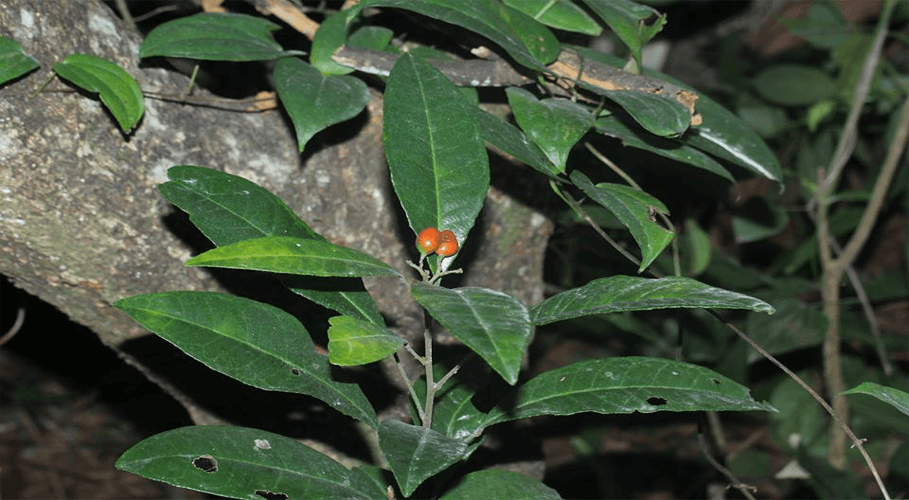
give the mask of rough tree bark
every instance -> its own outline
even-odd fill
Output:
[[[182,265],[190,255],[206,248],[206,243],[158,193],[155,186],[166,179],[166,168],[183,164],[213,167],[247,178],[275,192],[317,230],[335,242],[365,251],[406,271],[405,260],[413,257],[413,242],[391,190],[381,145],[381,98],[377,93],[361,116],[324,135],[315,153],[298,154],[289,122],[279,111],[247,114],[147,99],[145,116],[133,134],[124,137],[97,98],[77,91],[57,79],[33,99],[28,95],[51,75],[50,67],[70,53],[89,53],[115,62],[138,80],[143,90],[177,95],[188,83],[185,75],[136,61],[140,38],[98,0],[39,1],[5,0],[0,8],[0,35],[11,37],[41,63],[41,69],[0,88],[0,271],[16,285],[61,309],[72,319],[91,328],[102,341],[180,400],[197,423],[221,421],[217,411],[197,403],[197,394],[179,387],[137,347],[165,343],[133,342],[151,335],[110,305],[121,297],[167,290],[226,290],[243,293],[243,282]],[[466,272],[462,283],[506,290],[530,305],[542,300],[541,269],[550,223],[520,198],[528,190],[513,185],[519,176],[512,170],[496,177],[480,220],[462,257]],[[407,336],[420,335],[421,318],[402,281],[373,279],[366,284],[391,326]],[[57,332],[45,332],[50,347]]]

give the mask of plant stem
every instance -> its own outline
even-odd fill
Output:
[[[406,373],[396,353],[393,358],[403,380],[409,391],[411,397],[417,410],[421,423],[426,420],[424,409],[421,405],[413,385]],[[419,361],[421,357],[415,356]]]
[[[422,419],[423,427],[427,429],[431,428],[434,400],[436,389],[434,381],[432,347],[432,335],[428,324],[424,329],[425,356],[426,389],[424,416]],[[427,315],[427,323],[429,319]]]

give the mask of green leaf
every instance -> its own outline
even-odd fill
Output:
[[[685,222],[686,233],[683,236],[684,247],[688,258],[688,274],[691,276],[698,276],[706,270],[710,263],[712,250],[712,246],[709,235],[699,226],[694,218],[687,218]]]
[[[337,382],[331,380],[327,357],[317,354],[307,331],[293,316],[278,308],[251,300],[221,293],[184,291],[147,294],[118,300],[113,305],[145,327],[212,369],[247,384],[261,389],[310,395],[327,403],[338,411],[375,427],[378,421],[374,410],[357,385]]]
[[[347,46],[376,50],[385,50],[394,51],[397,49],[389,46],[394,36],[394,32],[390,29],[379,26],[372,26],[366,25],[358,28],[351,34],[347,42]]]
[[[531,339],[533,328],[527,308],[518,300],[503,292],[481,288],[462,288],[453,290],[417,282],[411,286],[411,293],[420,304],[453,335],[478,354],[512,386],[517,382],[522,360]]]
[[[299,150],[303,151],[307,143],[315,134],[331,125],[350,119],[360,113],[366,106],[369,100],[369,94],[366,86],[360,79],[348,76],[330,75],[324,76],[314,67],[297,58],[285,58],[278,61],[275,67],[273,76],[277,92],[295,127]]]
[[[769,404],[754,402],[747,388],[709,369],[696,365],[664,359],[640,357],[621,357],[584,361],[543,373],[517,388],[512,398],[505,405],[492,409],[487,418],[487,425],[518,419],[544,415],[570,415],[583,412],[607,414],[653,413],[659,411],[740,411],[757,410],[776,411]]]
[[[584,106],[564,99],[551,99],[539,100],[526,90],[516,87],[506,89],[507,97],[516,121],[519,125],[557,168],[559,172],[564,172],[568,155],[573,146],[578,142],[593,125],[593,116]]]
[[[367,364],[380,360],[392,355],[405,344],[406,340],[396,335],[385,328],[359,319],[347,316],[337,316],[329,319],[330,327],[328,331],[329,342],[328,347],[330,363],[341,366],[351,366]]]
[[[601,93],[619,105],[639,124],[650,133],[662,137],[677,137],[683,134],[689,127],[691,120],[691,113],[684,105],[671,97],[644,92],[625,90],[606,90]]]
[[[392,419],[381,421],[378,428],[379,445],[393,473],[404,496],[408,498],[423,481],[463,459],[467,453],[467,445],[462,441],[448,438],[433,430],[408,424]]]
[[[241,61],[270,60],[289,55],[296,55],[297,51],[284,51],[271,34],[281,27],[263,18],[240,14],[220,13],[202,13],[191,16],[180,18],[159,25],[148,34],[140,47],[139,58],[156,56],[189,58],[198,60]]]
[[[746,243],[758,241],[774,236],[785,230],[789,222],[788,213],[780,205],[779,201],[771,201],[768,197],[758,196],[750,199],[738,209],[732,219],[732,227],[736,243]]]
[[[267,190],[244,178],[211,169],[193,166],[175,166],[168,170],[169,181],[159,185],[159,190],[166,199],[189,214],[191,222],[217,246],[225,246],[239,241],[267,236],[285,236],[325,240],[302,220],[279,198]],[[381,326],[385,323],[374,302],[365,289],[361,280],[353,279],[298,277],[291,278],[286,276],[281,279],[292,291],[323,306],[341,313],[361,318]]]
[[[333,61],[332,56],[335,51],[344,44],[347,38],[348,22],[351,12],[347,11],[340,11],[330,15],[321,23],[313,38],[310,56],[310,63],[324,75],[347,75],[355,70],[339,64]]]
[[[893,388],[884,386],[871,382],[863,382],[857,386],[842,393],[843,394],[865,394],[889,404],[904,414],[909,416],[909,393]]]
[[[850,31],[850,25],[843,16],[836,4],[831,2],[820,2],[811,4],[807,17],[801,19],[789,18],[779,19],[788,29],[791,33],[820,49],[830,50],[840,45],[846,38]]]
[[[557,491],[534,479],[519,473],[504,470],[488,469],[470,473],[464,476],[459,483],[444,494],[439,500],[471,500],[481,498],[504,500],[520,500],[524,499],[545,500],[558,500],[562,498]]]
[[[398,59],[387,81],[384,108],[384,144],[393,186],[415,235],[428,226],[452,230],[461,247],[481,208],[489,185],[488,159],[473,108],[453,84],[437,69],[406,54]]]
[[[689,278],[679,277],[667,277],[656,279],[625,276],[614,276],[596,279],[583,286],[566,291],[549,298],[531,309],[531,316],[535,325],[542,325],[562,320],[595,314],[629,311],[682,308],[743,309],[771,314],[775,311],[769,304],[756,298],[710,286]]]
[[[141,88],[135,79],[114,63],[95,56],[84,54],[70,54],[62,62],[54,64],[53,69],[59,76],[92,93],[99,93],[101,100],[115,118],[124,133],[128,133],[139,121],[144,113],[144,102]]]
[[[398,271],[381,261],[363,253],[352,249],[335,245],[326,241],[277,236],[265,237],[241,241],[207,251],[187,261],[186,266],[199,266],[254,270],[311,276],[336,277],[356,277],[382,275],[400,275]]]
[[[724,160],[731,162],[778,182],[782,181],[782,169],[775,155],[757,133],[742,120],[704,94],[699,92],[696,107],[703,120],[701,125],[690,128],[686,134],[681,137],[681,142],[702,150]],[[583,47],[571,47],[584,57],[619,68],[623,67],[623,61],[614,56]],[[662,73],[645,68],[642,74],[660,79],[685,89],[696,92],[693,88],[682,82]]]
[[[11,38],[0,36],[0,84],[2,84],[19,77],[41,66],[37,60],[25,54],[21,45]]]
[[[656,212],[668,215],[668,210],[662,202],[646,193],[628,186],[605,183],[594,185],[582,172],[575,170],[570,175],[571,181],[593,200],[611,211],[629,230],[642,252],[642,260],[637,272],[641,272],[649,266],[669,244],[674,236],[673,232],[662,227],[654,221]]]
[[[598,133],[620,139],[623,145],[647,151],[679,162],[684,163],[703,169],[720,176],[730,181],[734,181],[733,177],[723,166],[706,154],[692,147],[673,140],[655,136],[644,131],[636,126],[632,127],[624,123],[615,114],[599,118],[595,121],[595,128]]]
[[[544,24],[554,28],[593,36],[597,36],[602,32],[602,28],[583,10],[569,0],[561,0],[554,2],[550,0],[504,0],[505,4],[526,14]]]
[[[373,500],[385,499],[384,491],[365,473],[358,469],[350,470],[329,457],[290,438],[257,429],[227,426],[192,426],[171,430],[145,439],[125,452],[116,462],[116,468],[171,485],[226,497],[244,499],[279,498],[338,498]]]
[[[836,92],[836,85],[834,80],[824,72],[812,66],[804,66],[793,64],[779,64],[763,70],[752,79],[752,84],[759,95],[773,103],[788,106],[807,106],[826,99],[833,97]]]
[[[585,4],[605,22],[612,31],[616,33],[629,49],[636,63],[638,68],[642,68],[641,59],[641,48],[660,31],[666,22],[666,15],[659,16],[657,12],[650,7],[627,0],[583,0]],[[653,23],[647,24],[646,20],[654,18]]]
[[[481,35],[487,38],[507,52],[516,62],[524,66],[541,71],[546,70],[545,66],[557,58],[561,47],[555,36],[544,26],[526,14],[498,2],[484,1],[465,2],[457,0],[363,0],[350,10],[349,20],[365,8],[374,7],[394,7],[416,12],[434,19],[457,25]]]
[[[477,108],[476,112],[479,125],[486,141],[495,148],[509,155],[549,177],[556,178],[560,172],[546,157],[537,145],[530,141],[522,131],[501,118]]]

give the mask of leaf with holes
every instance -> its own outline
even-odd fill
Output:
[[[384,488],[375,482],[367,472],[358,468],[349,469],[331,458],[291,438],[257,429],[228,426],[192,426],[175,429],[147,438],[129,449],[117,461],[114,467],[143,477],[188,489],[230,498],[273,499],[338,498],[372,500],[385,498]]]
[[[168,169],[168,181],[158,186],[159,190],[166,199],[189,214],[191,222],[218,247],[244,240],[267,236],[285,236],[321,240],[325,239],[314,231],[279,198],[267,190],[246,179],[212,169],[193,166],[176,166]],[[346,279],[291,276],[282,276],[281,281],[294,292],[325,307],[346,315],[358,317],[381,326],[384,322],[375,303],[365,289],[361,279]]]
[[[329,360],[332,364],[343,366],[351,366],[367,364],[380,360],[392,355],[405,344],[406,340],[396,335],[383,327],[348,316],[337,316],[329,319],[330,327],[328,331],[329,344],[328,342]]]
[[[518,300],[503,292],[482,288],[471,288],[449,289],[417,282],[411,288],[411,293],[420,304],[453,335],[478,354],[512,386],[517,382],[522,360],[531,339],[533,328],[527,308]]]
[[[261,389],[310,395],[319,399],[345,414],[375,427],[378,421],[374,410],[357,385],[337,382],[331,379],[327,357],[316,353],[309,334],[298,320],[283,310],[248,299],[220,293],[184,291],[147,294],[118,300],[113,304],[140,324],[212,369],[247,384]]]
[[[696,365],[664,359],[640,357],[622,357],[584,361],[543,373],[517,388],[509,398],[488,414],[486,425],[518,419],[544,415],[570,415],[583,412],[610,414],[650,413],[661,411],[741,411],[757,410],[776,411],[768,403],[759,403],[752,399],[747,388],[709,369]]]
[[[759,299],[704,284],[692,279],[681,277],[667,277],[656,279],[626,276],[614,276],[592,280],[588,284],[554,295],[531,309],[533,324],[542,325],[563,320],[596,314],[630,311],[685,308],[742,309],[771,314],[775,311],[772,306]]]
[[[366,106],[369,100],[369,93],[364,82],[356,77],[337,75],[323,75],[314,67],[297,58],[285,58],[278,61],[274,70],[273,77],[277,92],[294,125],[299,150],[303,151],[308,141],[318,132],[330,126],[352,118],[361,112]]]
[[[427,479],[466,457],[468,450],[467,444],[462,441],[448,438],[434,430],[408,424],[392,419],[381,421],[378,430],[379,446],[391,469],[404,496],[409,497],[418,486]]]
[[[180,18],[161,24],[148,33],[139,48],[139,57],[144,58],[153,56],[180,57],[201,60],[232,61],[251,61],[276,59],[288,55],[299,54],[295,51],[286,51],[272,38],[272,33],[281,27],[263,18],[240,14],[222,13],[201,13],[192,16]]]
[[[385,275],[400,275],[397,270],[377,259],[361,252],[320,240],[275,236],[265,237],[241,241],[207,251],[187,261],[186,266],[201,266],[256,270],[269,272],[328,277],[355,277]]]
[[[144,100],[140,86],[134,78],[114,63],[95,56],[84,54],[70,54],[62,62],[54,64],[53,69],[61,77],[90,92],[99,94],[102,102],[116,119],[122,131],[126,134],[136,126],[144,113]]]

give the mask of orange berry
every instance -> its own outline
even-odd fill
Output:
[[[421,253],[426,254],[430,254],[436,251],[440,241],[440,231],[434,227],[429,227],[424,229],[418,234],[416,242],[417,246]]]
[[[449,230],[443,230],[440,235],[440,242],[435,250],[437,254],[443,257],[448,257],[457,253],[459,249],[459,245],[453,232]]]

